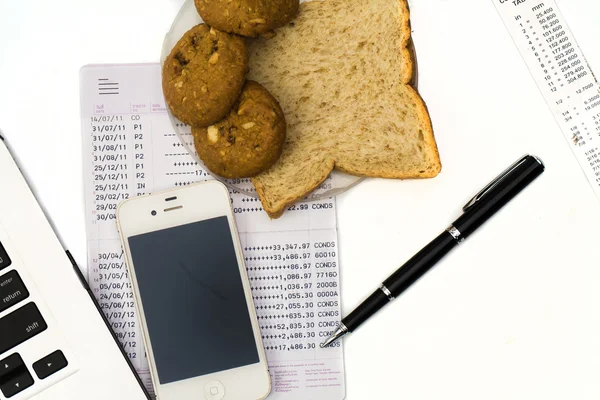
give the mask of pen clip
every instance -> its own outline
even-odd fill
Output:
[[[466,211],[475,205],[486,196],[487,193],[496,186],[509,174],[516,168],[520,165],[525,162],[529,155],[525,155],[511,165],[489,183],[479,192],[463,207],[463,211],[467,212]]]

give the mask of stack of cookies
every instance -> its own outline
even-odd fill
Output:
[[[256,82],[245,80],[248,69],[248,50],[243,37],[272,36],[273,30],[290,22],[298,14],[299,0],[195,0],[195,6],[205,23],[196,26],[185,33],[172,50],[163,65],[162,83],[165,99],[173,115],[181,121],[191,126],[196,149],[205,166],[214,173],[226,178],[242,178],[256,176],[273,165],[281,155],[286,135],[285,117],[279,103],[266,89]]]

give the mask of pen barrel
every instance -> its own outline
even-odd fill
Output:
[[[526,156],[513,165],[498,178],[487,186],[464,208],[464,214],[448,228],[415,255],[383,282],[382,286],[374,292],[351,313],[343,319],[339,330],[344,327],[351,332],[409,287],[428,271],[460,242],[468,236],[541,174],[544,170],[544,166],[540,160],[533,156]]]
[[[454,247],[459,243],[449,232],[445,231],[436,238],[416,254],[399,269],[383,282],[382,288],[376,290],[353,311],[341,321],[346,327],[351,332],[400,294],[417,280]]]
[[[389,291],[393,297],[397,297],[423,275],[444,256],[459,243],[449,232],[444,231],[415,255],[383,282],[383,284]]]
[[[466,238],[484,223],[517,195],[544,171],[544,166],[539,159],[530,155],[524,162],[512,171],[486,194],[485,197],[472,206],[465,210],[464,214],[452,224],[459,231],[462,238]]]
[[[388,297],[379,289],[374,292],[346,317],[341,321],[345,325],[349,332],[352,332],[389,302]]]

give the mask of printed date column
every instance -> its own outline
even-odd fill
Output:
[[[105,237],[107,232],[111,232],[116,218],[116,210],[119,203],[128,197],[129,188],[127,183],[130,178],[127,154],[128,150],[126,126],[123,116],[114,116],[105,115],[91,117],[92,139],[93,179],[94,189],[92,193],[94,207],[92,211],[94,225],[98,225],[98,231],[99,237]]]

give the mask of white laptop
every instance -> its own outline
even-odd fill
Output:
[[[105,321],[76,265],[64,250],[2,140],[0,140],[0,181],[2,189],[0,193],[0,399],[22,400],[26,399],[45,400],[145,400],[150,399]]]

